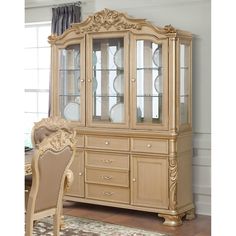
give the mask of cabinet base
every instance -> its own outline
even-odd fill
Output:
[[[182,224],[182,219],[186,214],[186,220],[191,220],[195,218],[195,210],[194,208],[192,209],[187,211],[183,213],[176,215],[160,214],[158,214],[159,217],[163,217],[165,220],[163,224],[163,225],[172,226],[178,226]]]

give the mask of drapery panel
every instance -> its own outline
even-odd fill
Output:
[[[80,22],[81,18],[81,8],[79,5],[73,4],[74,5],[70,4],[71,5],[66,5],[55,7],[57,8],[52,8],[52,28],[51,33],[54,35],[61,35],[65,30],[69,28],[72,23],[75,23]]]

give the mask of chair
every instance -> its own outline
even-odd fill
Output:
[[[32,127],[31,138],[32,144],[34,149],[47,137],[53,133],[59,130],[65,130],[72,133],[72,129],[70,124],[71,122],[57,116],[51,116],[53,117],[44,118],[38,122],[35,122],[33,128]],[[27,206],[28,196],[29,198],[29,193],[32,183],[32,177],[33,176],[29,175],[25,177],[25,206]],[[69,174],[68,172],[68,176],[71,176],[70,172]]]
[[[51,116],[53,117],[44,118],[38,122],[35,122],[33,128],[32,127],[31,138],[32,144],[34,148],[43,141],[44,138],[57,131],[61,129],[64,130],[68,131],[70,132],[72,128],[71,127],[71,122],[64,119],[60,117],[56,116]]]
[[[37,145],[32,161],[32,179],[33,179],[28,201],[26,215],[26,236],[32,236],[33,230],[33,222],[47,216],[54,216],[53,221],[54,235],[59,236],[60,226],[60,220],[62,209],[63,194],[65,185],[66,172],[73,160],[75,153],[75,133],[71,133],[63,130],[59,130],[43,140],[40,144]]]

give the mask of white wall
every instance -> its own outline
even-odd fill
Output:
[[[197,213],[210,215],[211,211],[211,111],[211,22],[211,0],[123,0],[82,0],[82,17],[83,19],[97,11],[107,8],[125,12],[129,15],[138,18],[145,18],[159,26],[170,24],[177,28],[189,31],[193,34],[193,129],[194,133],[193,142],[194,151],[193,164],[193,185],[194,199]],[[51,21],[51,4],[66,2],[65,0],[58,1],[43,0],[41,4],[50,6],[31,8],[26,9],[25,22],[45,21]],[[26,0],[26,6],[40,6],[37,0]]]

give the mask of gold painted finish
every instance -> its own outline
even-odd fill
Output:
[[[62,115],[59,106],[59,99],[60,89],[67,89],[59,86],[59,61],[60,50],[73,45],[80,45],[80,121],[71,121],[70,126],[76,130],[77,148],[77,153],[72,166],[74,174],[74,181],[65,199],[82,202],[154,212],[165,218],[165,225],[174,226],[181,225],[183,215],[188,219],[194,219],[194,210],[192,188],[192,39],[191,33],[177,29],[170,24],[160,28],[143,19],[132,18],[123,13],[108,9],[104,9],[90,16],[82,22],[74,24],[60,36],[50,36],[49,41],[52,48],[52,75],[51,110],[53,115]],[[117,123],[111,113],[111,107],[121,102],[123,114]],[[115,54],[120,48],[124,48],[121,54],[123,65],[119,67],[114,61]],[[114,79],[121,73],[120,89],[114,86]],[[94,80],[94,75],[99,76],[96,86]],[[121,115],[118,109],[115,118]],[[159,50],[158,54],[153,55],[157,48]],[[94,63],[94,51],[96,56]],[[158,80],[159,75],[163,79]],[[112,54],[107,55],[112,50]]]

